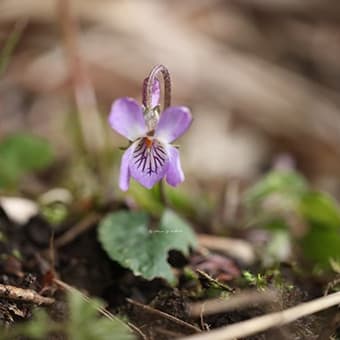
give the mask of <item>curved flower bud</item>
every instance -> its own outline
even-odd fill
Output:
[[[160,104],[160,99],[161,95],[160,88],[160,83],[158,79],[156,78],[155,78],[151,88],[151,108],[154,108]]]

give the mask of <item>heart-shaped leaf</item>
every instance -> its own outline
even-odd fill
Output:
[[[142,276],[146,279],[150,280],[156,277],[161,277],[172,283],[175,279],[170,266],[167,260],[169,250],[177,250],[182,252],[188,254],[190,247],[194,247],[196,243],[195,236],[189,225],[171,210],[165,210],[162,216],[159,226],[154,228],[150,228],[148,215],[142,212],[137,212],[121,211],[112,213],[102,220],[99,226],[98,233],[100,243],[111,259],[132,270],[134,274]]]

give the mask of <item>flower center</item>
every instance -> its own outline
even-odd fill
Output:
[[[144,140],[144,142],[148,150],[150,151],[151,148],[153,144],[153,140],[151,138],[147,137],[145,137]]]
[[[148,137],[143,137],[138,143],[133,153],[133,161],[138,170],[147,175],[158,174],[161,169],[163,168],[166,163],[168,158],[164,146],[156,139]]]

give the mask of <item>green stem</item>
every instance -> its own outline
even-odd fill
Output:
[[[0,57],[0,77],[4,74],[6,70],[13,52],[18,44],[19,41],[24,30],[27,25],[27,20],[23,20],[16,23],[14,29],[10,34],[1,52]]]
[[[170,205],[169,201],[165,192],[165,189],[164,182],[162,179],[158,184],[159,186],[159,191],[161,204],[162,203],[165,207],[169,207]]]

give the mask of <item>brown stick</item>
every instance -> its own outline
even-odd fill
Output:
[[[305,316],[307,316],[336,305],[340,304],[340,292],[337,292],[296,306],[279,312],[272,313],[228,326],[207,333],[203,333],[199,335],[195,335],[184,338],[181,340],[230,340],[238,338],[242,338],[263,331],[267,330],[270,328],[282,326]]]
[[[35,291],[30,289],[25,289],[9,285],[6,285],[0,284],[0,297],[2,298],[15,300],[29,302],[34,303],[38,305],[50,305],[54,303],[56,301],[52,298],[42,296]]]
[[[70,243],[74,240],[80,235],[88,230],[98,222],[101,216],[100,215],[96,213],[92,213],[86,217],[76,224],[57,239],[55,240],[54,244],[56,248],[60,248]]]
[[[150,314],[154,314],[164,318],[177,324],[191,330],[192,331],[196,333],[201,331],[202,330],[197,327],[192,325],[174,316],[153,308],[147,305],[145,305],[134,300],[127,298],[126,300],[130,303],[150,313]]]

